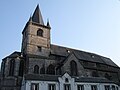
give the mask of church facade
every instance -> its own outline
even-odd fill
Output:
[[[51,28],[48,20],[46,26],[44,23],[41,12],[38,5],[35,10],[33,14],[29,19],[24,28],[22,33],[23,35],[22,41],[21,52],[16,51],[11,54],[3,59],[1,65],[0,86],[0,90],[120,90],[120,67],[118,66],[109,58],[92,53],[74,49],[57,45],[51,44],[51,38],[50,36]]]

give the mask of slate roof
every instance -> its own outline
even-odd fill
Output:
[[[32,74],[26,74],[24,77],[25,80],[29,80],[42,81],[54,81],[58,82],[58,78],[63,76],[61,75],[46,75]],[[71,78],[75,78],[75,82],[85,82],[88,83],[86,82],[91,83],[115,83],[112,81],[110,81],[104,78],[98,77],[73,77]]]
[[[38,80],[49,81],[58,81],[58,77],[61,77],[57,75],[45,75],[33,74],[26,74],[28,75],[24,75],[25,80],[36,80],[40,81]]]
[[[15,58],[21,56],[21,52],[18,52],[16,51],[14,52],[8,56],[3,59],[3,60],[7,58]]]
[[[21,55],[21,52],[19,52],[15,51],[15,53],[14,51],[11,55],[7,56],[12,58],[13,57],[17,57]]]
[[[70,48],[60,46],[56,45],[51,45],[51,54],[62,56],[67,57],[70,53],[68,52],[73,52],[78,59],[81,60],[93,62],[97,63],[106,64],[111,66],[118,67],[110,58],[105,57],[92,53],[83,51]]]

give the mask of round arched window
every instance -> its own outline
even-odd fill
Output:
[[[37,36],[42,36],[43,38],[43,30],[41,29],[40,28],[37,32]]]

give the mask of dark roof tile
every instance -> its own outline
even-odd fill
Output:
[[[60,46],[56,45],[51,45],[51,54],[63,56],[67,57],[70,53],[66,51],[69,50],[71,51],[69,52],[73,52],[78,59],[88,61],[97,63],[106,64],[111,66],[118,67],[111,59],[105,57],[92,53],[83,51],[70,48]]]
[[[42,81],[54,81],[58,82],[58,78],[63,76],[57,75],[46,75],[32,74],[27,74],[24,76],[25,80],[29,80]],[[104,78],[98,77],[73,77],[71,78],[75,78],[75,82],[83,82],[96,83],[115,83],[112,81],[110,81]]]

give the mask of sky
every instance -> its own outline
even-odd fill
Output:
[[[0,0],[0,61],[1,63],[2,59],[11,54],[12,52],[17,51],[21,51],[22,33],[21,33],[25,25],[29,18],[33,13],[37,5],[38,4],[39,4],[43,17],[45,24],[47,21],[47,19],[49,19],[51,27],[51,43],[54,44],[58,45],[77,49],[88,52],[94,53],[110,58],[119,66],[120,66],[120,0]]]

